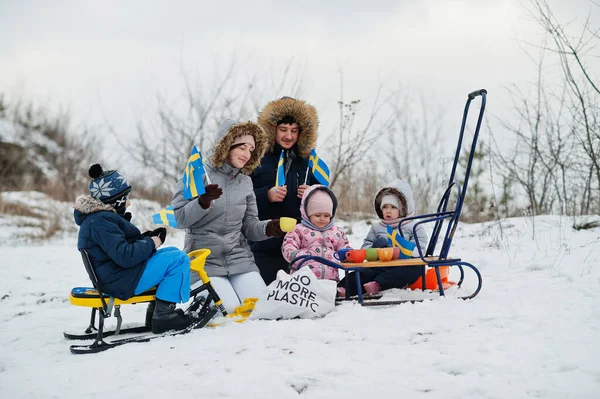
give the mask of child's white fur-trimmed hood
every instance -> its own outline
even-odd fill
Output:
[[[396,180],[387,184],[376,193],[374,200],[374,204],[376,212],[379,218],[383,220],[383,214],[381,208],[381,201],[385,195],[393,195],[399,198],[400,204],[400,218],[404,217],[414,215],[416,208],[412,190],[408,182],[404,180]]]

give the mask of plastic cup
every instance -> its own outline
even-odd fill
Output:
[[[280,227],[282,231],[289,232],[293,231],[297,223],[296,219],[288,217],[281,217],[280,220]]]
[[[378,253],[378,256],[381,261],[388,261],[392,260],[393,254],[393,248],[379,248],[377,249]]]
[[[366,260],[369,261],[376,261],[380,258],[378,258],[377,248],[370,248],[366,249]]]
[[[334,253],[334,258],[339,261],[342,262],[346,261],[346,253],[352,250],[352,248],[343,248],[345,249],[341,249]]]
[[[366,257],[366,250],[362,249],[353,249],[355,250],[348,251],[345,256],[346,256],[346,261],[353,263],[363,263]]]

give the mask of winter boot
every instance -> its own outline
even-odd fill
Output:
[[[176,309],[175,303],[166,302],[157,298],[156,301],[156,305],[152,319],[152,333],[159,334],[171,330],[181,330],[186,328],[198,320],[195,316],[195,313],[185,314],[180,309]]]
[[[345,298],[346,294],[346,289],[343,287],[338,287],[337,290],[337,297],[340,298]]]
[[[154,312],[156,307],[156,301],[152,301],[148,303],[148,306],[146,311],[145,324],[146,327],[151,328],[153,315]]]
[[[148,306],[146,311],[145,326],[149,328],[151,328],[153,315],[156,307],[156,301],[152,301],[148,303]],[[178,308],[179,309],[175,309],[175,312],[177,312],[183,315],[184,311],[183,310]]]
[[[375,281],[371,281],[371,282],[366,283],[363,285],[364,291],[365,289],[366,294],[372,295],[376,295],[377,294],[381,291],[381,287],[379,283]]]

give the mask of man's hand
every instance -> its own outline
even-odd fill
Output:
[[[206,192],[198,197],[198,201],[203,209],[207,209],[210,207],[211,201],[218,199],[223,193],[223,190],[216,184],[210,184],[204,187]]]
[[[304,193],[306,189],[310,187],[311,186],[305,185],[307,184],[303,184],[298,187],[297,197],[301,199],[302,198]]]
[[[282,202],[285,198],[287,194],[287,186],[283,185],[285,186],[280,186],[278,187],[276,186],[268,190],[267,195],[269,202]]]

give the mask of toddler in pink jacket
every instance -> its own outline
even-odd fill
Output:
[[[337,199],[334,193],[327,187],[320,185],[313,185],[305,190],[301,202],[300,209],[302,220],[292,232],[287,233],[283,241],[282,250],[283,257],[289,262],[293,261],[299,255],[316,255],[333,261],[337,261],[332,255],[337,251],[344,248],[350,248],[349,242],[341,228],[335,226],[333,221],[337,208]],[[327,266],[315,261],[304,262],[303,267],[308,266],[317,278],[330,280],[339,281],[338,269]],[[291,275],[298,270],[296,262],[290,271]]]

